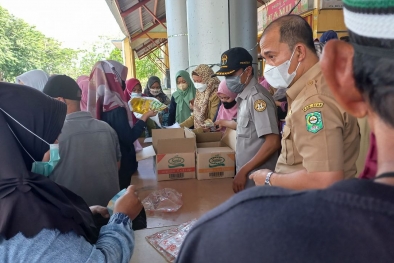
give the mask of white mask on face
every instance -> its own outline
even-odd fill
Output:
[[[178,84],[177,87],[178,89],[184,91],[188,88],[188,84],[186,83],[181,83],[183,84]]]
[[[150,93],[155,96],[159,95],[161,91],[157,89],[150,89]]]
[[[200,83],[196,83],[194,84],[196,89],[200,92],[201,92],[201,93],[205,91],[207,87],[207,84]]]
[[[296,70],[292,73],[290,74],[288,73],[291,61],[295,52],[295,48],[290,59],[286,61],[280,65],[275,67],[267,64],[265,66],[264,72],[264,76],[268,83],[273,87],[277,89],[282,88],[288,88],[290,84],[296,76],[296,72],[300,64],[300,61],[298,64]]]

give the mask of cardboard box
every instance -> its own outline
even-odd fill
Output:
[[[196,165],[197,171],[197,179],[199,180],[234,177],[235,175],[235,154],[236,132],[228,128],[222,138],[222,132],[213,133],[196,134],[197,154],[197,161]]]
[[[154,156],[155,169],[158,181],[178,179],[188,179],[195,178],[195,162],[196,140],[194,135],[190,130],[178,128],[180,129],[156,129],[152,130],[152,146],[147,147],[137,154],[137,161],[139,161]]]

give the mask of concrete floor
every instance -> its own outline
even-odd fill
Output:
[[[148,228],[143,230],[136,231],[135,234],[136,243],[133,256],[130,263],[156,263],[167,262],[144,238],[155,233],[186,222],[195,218],[199,218],[204,214],[225,201],[233,195],[232,186],[232,178],[199,181],[195,179],[166,181],[157,182],[153,166],[153,157],[140,162],[138,172],[132,176],[132,184],[136,186],[141,201],[152,192],[157,189],[168,188],[173,188],[182,194],[183,205],[176,213],[148,214]]]

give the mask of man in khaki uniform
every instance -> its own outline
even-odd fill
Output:
[[[254,186],[254,181],[248,178],[249,174],[260,169],[274,169],[278,157],[277,152],[280,147],[280,140],[278,128],[275,103],[272,97],[268,91],[258,83],[254,75],[252,66],[253,58],[246,49],[238,47],[229,50],[223,53],[221,59],[221,69],[215,74],[225,77],[227,86],[230,91],[238,94],[236,99],[238,108],[236,122],[229,120],[230,124],[229,127],[237,130],[236,157],[236,169],[237,173],[234,179],[233,186],[234,192],[238,192],[246,188]]]
[[[282,138],[282,150],[274,172],[267,170],[260,170],[249,176],[259,185],[271,185],[294,189],[301,189],[324,188],[339,180],[354,177],[356,173],[356,162],[359,152],[360,135],[357,120],[344,111],[335,100],[321,72],[313,42],[312,30],[305,20],[298,16],[290,15],[278,19],[271,23],[264,32],[260,43],[262,56],[267,60],[264,75],[270,85],[276,88],[287,88],[288,112]]]

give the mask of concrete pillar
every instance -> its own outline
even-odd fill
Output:
[[[251,55],[252,55],[254,63],[258,63],[257,56],[258,49],[256,45],[257,43],[257,1],[253,0],[228,0],[229,4],[229,23],[230,21],[229,30],[230,48],[237,47],[242,47],[248,50]],[[258,68],[257,65],[254,65],[255,74],[257,77],[257,72]]]
[[[229,32],[228,9],[228,0],[187,0],[187,21],[189,37],[189,56],[190,72],[197,66],[200,64],[219,64],[221,55],[225,50],[229,49]],[[215,66],[214,71],[220,68]],[[237,0],[243,2],[246,0]],[[171,55],[170,57],[171,61],[173,59]]]
[[[168,44],[168,48],[170,59],[170,67],[171,89],[172,93],[176,91],[176,85],[175,76],[176,72],[182,69],[186,69],[189,65],[188,44],[188,39],[187,35],[188,31],[187,24],[186,0],[165,0],[166,8],[166,20],[167,30]]]
[[[135,78],[136,76],[136,70],[135,59],[134,50],[132,49],[131,48],[128,36],[127,38],[124,39],[122,44],[123,50],[123,57],[124,63],[128,69],[128,73],[127,78]]]

